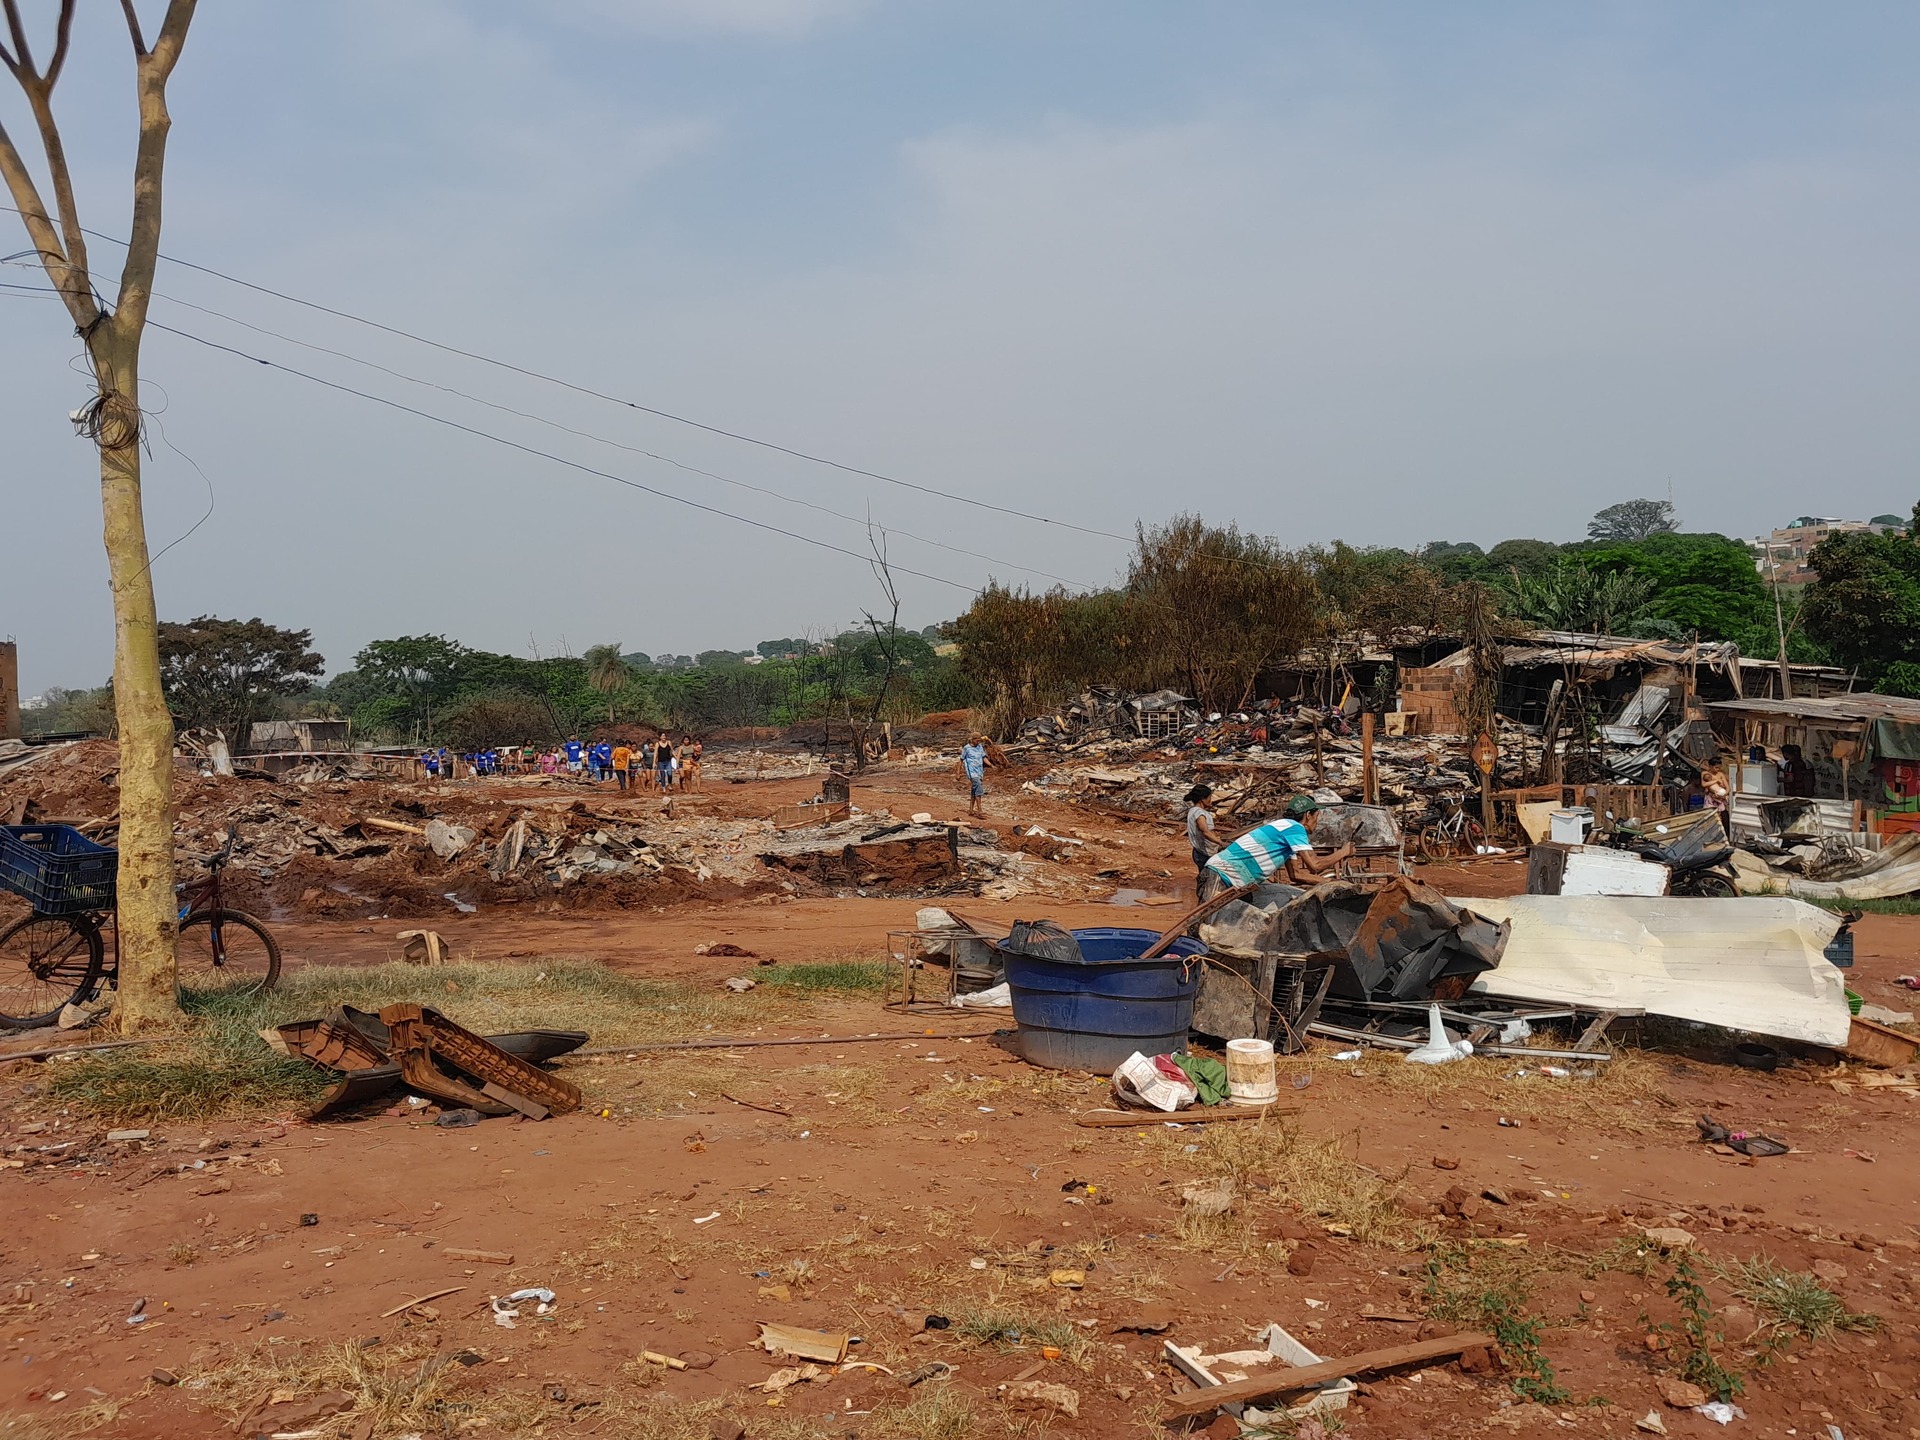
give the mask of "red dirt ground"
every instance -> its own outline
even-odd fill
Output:
[[[1410,1340],[1415,1324],[1366,1318],[1369,1311],[1421,1312],[1425,1254],[1347,1239],[1263,1194],[1246,1206],[1259,1240],[1316,1245],[1312,1274],[1296,1278],[1270,1251],[1237,1261],[1180,1240],[1179,1193],[1235,1130],[1082,1130],[1070,1115],[1102,1101],[1099,1082],[1055,1082],[991,1044],[992,1018],[914,1021],[851,1000],[832,1003],[792,1032],[970,1031],[975,1036],[579,1062],[567,1070],[601,1106],[540,1124],[501,1121],[450,1131],[397,1115],[315,1125],[284,1118],[153,1126],[146,1141],[104,1145],[99,1125],[68,1116],[64,1129],[113,1161],[0,1171],[11,1225],[0,1247],[0,1410],[73,1434],[87,1405],[120,1404],[95,1434],[128,1437],[234,1434],[217,1390],[153,1384],[156,1366],[190,1379],[245,1357],[351,1340],[373,1358],[421,1343],[483,1356],[454,1383],[447,1433],[669,1435],[595,1419],[597,1409],[636,1392],[724,1404],[753,1435],[814,1415],[816,1435],[893,1435],[909,1393],[884,1374],[857,1371],[785,1391],[777,1409],[751,1389],[780,1363],[753,1347],[757,1320],[854,1331],[858,1355],[901,1372],[943,1358],[976,1408],[967,1435],[1147,1433],[1176,1380],[1158,1356],[1164,1338],[1231,1350],[1274,1319],[1326,1356]],[[1355,1436],[1404,1437],[1557,1430],[1622,1437],[1651,1409],[1673,1435],[1920,1437],[1915,1297],[1920,1241],[1913,1098],[1830,1084],[1837,1072],[1811,1059],[1772,1076],[1737,1070],[1703,1039],[1699,1052],[1638,1051],[1632,1087],[1506,1078],[1513,1066],[1477,1059],[1421,1089],[1389,1058],[1283,1061],[1283,1101],[1300,1105],[1295,1127],[1398,1183],[1415,1213],[1456,1185],[1505,1193],[1470,1222],[1426,1216],[1436,1236],[1517,1241],[1542,1263],[1530,1308],[1547,1321],[1542,1347],[1572,1399],[1550,1408],[1520,1404],[1506,1375],[1469,1375],[1448,1364],[1371,1380],[1342,1420]],[[1816,1265],[1851,1308],[1881,1317],[1879,1330],[1805,1343],[1748,1376],[1732,1428],[1664,1404],[1656,1387],[1677,1353],[1648,1347],[1678,1315],[1657,1274],[1568,1262],[1669,1224],[1687,1228],[1707,1257],[1769,1256],[1793,1271]],[[638,975],[715,981],[749,963],[693,955],[695,944],[725,939],[782,962],[878,952],[884,929],[911,925],[919,900],[776,897],[594,915],[493,910],[435,921],[460,957],[497,961],[585,955]],[[991,800],[992,824],[1038,818],[1094,841],[1123,835],[1129,876],[1172,893],[1188,876],[1179,830],[1110,822],[1015,795]],[[995,1296],[1025,1312],[1070,1322],[1091,1343],[1085,1359],[1043,1360],[1031,1340],[990,1347],[910,1322]],[[1850,983],[1872,1002],[1907,1009],[1920,917],[1866,919]],[[293,964],[369,964],[394,956],[394,922],[304,919],[276,925]],[[1028,900],[963,903],[968,915],[1155,927],[1178,910]],[[1701,1112],[1792,1139],[1796,1153],[1755,1163],[1717,1155],[1695,1140]],[[1079,1392],[1078,1420],[1010,1410],[998,1387],[1028,1372]],[[4,1079],[5,1140],[48,1118],[38,1064],[18,1062]],[[495,1327],[485,1299],[528,1284],[558,1291],[554,1314]],[[1425,877],[1455,895],[1511,893],[1520,867],[1487,863]],[[942,774],[883,780],[917,808],[960,807]],[[754,814],[789,799],[792,782],[721,790],[714,808]],[[1758,1320],[1713,1283],[1728,1359]],[[645,1376],[640,1351],[712,1353],[712,1368]],[[457,1285],[434,1323],[380,1315],[410,1298]],[[1114,1332],[1149,1304],[1172,1312],[1165,1337]],[[1069,1255],[1089,1267],[1083,1290],[1055,1290],[1045,1277]],[[512,1252],[505,1267],[448,1259],[449,1246]],[[770,1294],[794,1258],[807,1259],[812,1278]],[[1074,1203],[1067,1180],[1090,1181],[1111,1204]],[[790,1108],[792,1119],[723,1099],[719,1090]],[[508,1400],[520,1421],[483,1423]],[[345,1415],[317,1428],[355,1434]]]

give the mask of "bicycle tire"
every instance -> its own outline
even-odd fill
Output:
[[[183,987],[195,980],[228,980],[251,991],[271,990],[277,982],[282,961],[279,945],[262,921],[246,912],[230,909],[195,912],[182,922],[177,950],[179,978]],[[196,931],[210,932],[217,916],[224,948],[227,928],[234,927],[253,936],[262,944],[257,960],[251,952],[238,964],[230,953],[225,965],[214,963],[210,944],[195,935]],[[196,954],[205,956],[202,963],[195,963]]]
[[[53,1022],[68,1003],[81,1003],[98,985],[104,966],[104,945],[99,928],[83,917],[32,914],[0,931],[0,1029],[33,1029]],[[37,1009],[43,1001],[51,1005],[44,1011]],[[70,977],[76,980],[70,988],[66,983]]]
[[[1453,856],[1453,842],[1440,825],[1428,826],[1420,833],[1419,845],[1422,856],[1430,863],[1439,863]]]

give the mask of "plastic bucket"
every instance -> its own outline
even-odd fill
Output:
[[[1225,1061],[1231,1103],[1249,1106],[1262,1106],[1274,1103],[1278,1096],[1274,1045],[1263,1039],[1235,1039],[1227,1042]]]
[[[1148,961],[1136,958],[1159,937],[1151,930],[1102,927],[1072,931],[1084,956],[1080,962],[1057,961],[1002,949],[1022,1057],[1042,1067],[1109,1074],[1136,1052],[1148,1055],[1184,1052],[1199,978],[1198,967],[1187,959],[1203,950],[1198,940],[1181,936],[1167,956]]]

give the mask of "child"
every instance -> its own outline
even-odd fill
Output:
[[[961,749],[961,765],[970,789],[969,814],[976,817],[983,816],[982,802],[985,791],[984,772],[987,763],[986,740],[984,735],[977,732],[970,735],[968,743]]]

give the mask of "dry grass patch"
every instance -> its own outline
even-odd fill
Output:
[[[584,1030],[596,1047],[699,1038],[812,1019],[815,1005],[792,990],[757,990],[741,996],[707,985],[637,979],[593,961],[560,957],[524,964],[466,964],[427,969],[398,963],[368,967],[307,966],[286,974],[277,989],[264,995],[228,989],[201,991],[183,998],[188,1027],[180,1038],[155,1046],[105,1052],[58,1065],[49,1088],[50,1100],[108,1120],[175,1120],[297,1112],[308,1108],[332,1081],[326,1071],[276,1054],[257,1037],[261,1028],[327,1014],[343,1004],[372,1012],[402,1000],[428,1004],[479,1034],[542,1028]],[[591,1086],[604,1078],[615,1100],[631,1094],[634,1087],[611,1066],[589,1066],[576,1073]],[[708,1076],[736,1062],[716,1060],[711,1052],[694,1061],[654,1060],[652,1071],[677,1063]],[[822,996],[837,993],[823,982],[808,993]]]
[[[1429,1239],[1431,1223],[1413,1215],[1402,1202],[1400,1188],[1405,1175],[1384,1176],[1359,1163],[1348,1153],[1354,1138],[1312,1139],[1284,1120],[1269,1118],[1207,1128],[1196,1141],[1193,1130],[1151,1132],[1143,1147],[1160,1170],[1201,1180],[1223,1179],[1231,1186],[1232,1209],[1217,1215],[1206,1215],[1204,1206],[1184,1206],[1177,1229],[1183,1242],[1211,1253],[1245,1254],[1266,1247],[1261,1233],[1284,1213],[1297,1210],[1302,1217],[1363,1244],[1398,1250],[1417,1248]]]
[[[1530,1121],[1650,1134],[1658,1130],[1662,1113],[1675,1104],[1662,1090],[1663,1069],[1657,1058],[1635,1050],[1621,1050],[1607,1063],[1580,1067],[1561,1060],[1476,1056],[1444,1065],[1408,1064],[1397,1051],[1367,1050],[1358,1061],[1336,1063],[1326,1057],[1280,1063],[1283,1096],[1292,1074],[1312,1073],[1315,1086],[1355,1079],[1385,1089],[1399,1103],[1411,1101],[1455,1107],[1464,1099],[1479,1109],[1496,1109],[1527,1116]],[[1547,1064],[1574,1072],[1560,1079],[1544,1073]],[[1565,1047],[1561,1037],[1538,1036],[1544,1046]]]

